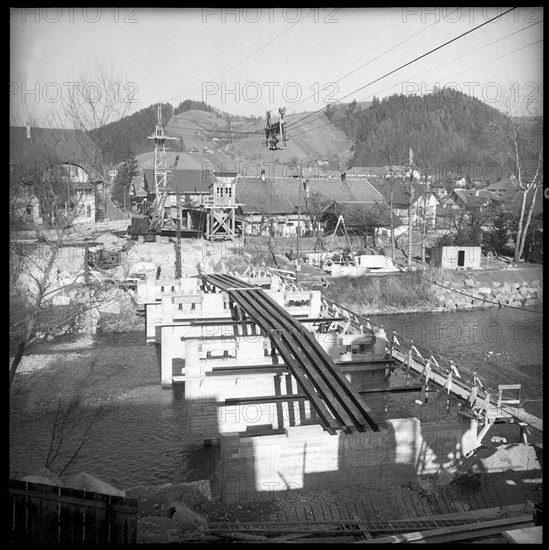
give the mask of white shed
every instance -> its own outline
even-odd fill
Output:
[[[480,269],[481,255],[481,246],[443,246],[439,245],[432,248],[430,266],[448,269]]]

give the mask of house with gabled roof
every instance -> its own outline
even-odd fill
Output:
[[[104,187],[107,180],[105,173],[101,151],[83,131],[72,129],[44,128],[31,127],[29,123],[26,127],[10,127],[10,196],[15,199],[12,203],[12,215],[19,220],[26,220],[27,224],[55,224],[55,210],[52,206],[53,195],[55,195],[56,208],[61,207],[65,216],[73,223],[90,223],[102,218],[104,211]]]
[[[183,229],[196,230],[204,227],[204,212],[199,209],[204,196],[209,196],[214,175],[213,171],[196,169],[174,169],[169,171],[167,179],[167,195],[164,207],[164,214],[167,219],[174,221],[181,218]],[[146,195],[145,207],[141,206],[141,211],[146,212],[146,205],[152,202],[156,190],[154,170],[146,167],[143,171],[142,185],[140,187],[140,195]]]
[[[503,194],[511,192],[516,192],[519,190],[518,186],[514,180],[510,178],[506,178],[498,181],[489,185],[484,189],[491,192],[498,197],[501,197]]]
[[[366,181],[343,181],[339,178],[301,179],[295,175],[284,178],[253,178],[241,177],[236,188],[237,202],[241,205],[238,213],[247,224],[246,233],[251,234],[290,236],[295,235],[298,227],[298,205],[301,204],[301,225],[303,232],[312,229],[316,219],[321,217],[325,220],[331,217],[342,215],[349,227],[363,227],[370,224],[388,226],[390,217],[386,202],[381,194]]]
[[[497,196],[488,189],[455,189],[451,196],[459,207],[466,210],[482,210],[486,207],[497,201]]]
[[[394,212],[403,224],[408,225],[409,210],[410,202],[410,182],[395,178],[395,179],[379,181],[379,179],[371,180],[371,185],[382,194],[387,205],[392,206]],[[430,190],[429,186],[414,179],[411,185],[411,203],[412,225],[416,225],[425,218],[427,227],[434,227],[436,222],[436,210],[440,203],[438,198],[435,193]]]

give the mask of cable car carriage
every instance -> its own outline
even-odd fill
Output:
[[[285,149],[287,140],[286,136],[284,116],[286,111],[285,107],[279,109],[280,116],[278,121],[273,122],[271,118],[271,111],[266,111],[265,139],[264,144],[271,150],[276,150]]]

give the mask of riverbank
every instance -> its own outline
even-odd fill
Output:
[[[405,272],[392,275],[380,276],[345,277],[330,279],[328,287],[322,291],[325,296],[362,315],[380,315],[410,313],[451,312],[490,307],[500,307],[511,306],[525,309],[543,302],[543,267],[536,265],[527,265],[516,268],[470,271],[452,271],[432,268],[418,272]]]

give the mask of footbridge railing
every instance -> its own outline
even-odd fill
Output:
[[[479,378],[476,371],[470,371],[464,367],[458,367],[452,359],[434,353],[404,336],[392,331],[387,336],[387,355],[397,361],[405,370],[408,380],[412,371],[424,381],[426,386],[430,383],[444,391],[466,401],[467,405],[466,414],[483,421],[486,429],[498,418],[512,418],[520,422],[525,423],[541,432],[544,430],[542,420],[529,414],[518,406],[513,407],[499,403],[492,405],[492,398],[497,399],[498,389],[490,387]],[[324,296],[321,300],[321,314],[327,316],[346,317],[350,323],[350,328],[362,333],[369,332],[373,334],[385,333],[383,326],[362,315],[355,312]],[[286,288],[296,290],[304,290],[296,281],[292,273],[267,267],[251,268],[245,271],[247,277],[277,276]],[[485,435],[481,432],[479,440]]]

